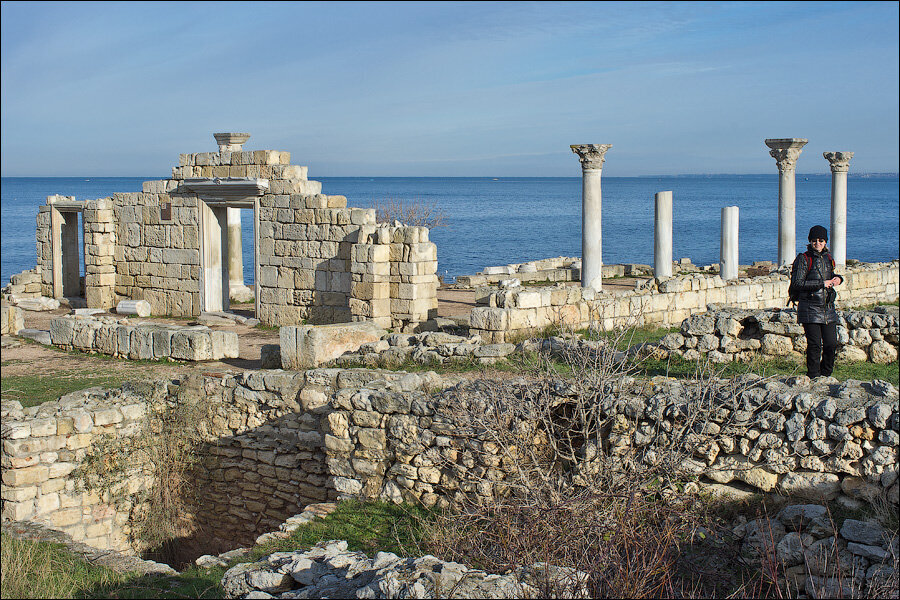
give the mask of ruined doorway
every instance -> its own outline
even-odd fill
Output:
[[[52,284],[54,299],[84,297],[83,275],[85,261],[84,257],[83,202],[73,201],[55,201],[51,206]]]
[[[258,258],[257,254],[258,242],[258,203],[255,198],[241,199],[205,199],[200,201],[201,279],[200,283],[201,301],[201,311],[206,312],[226,311],[230,309],[231,263],[230,257],[233,249],[237,254],[237,260],[241,261],[240,242],[241,238],[239,229],[236,244],[229,234],[229,214],[245,212],[251,215],[253,248],[252,282],[257,282]],[[247,277],[243,274],[241,281],[245,281]],[[258,309],[258,297],[254,306]]]

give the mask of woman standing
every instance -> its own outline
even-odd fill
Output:
[[[809,244],[806,252],[799,254],[792,265],[789,295],[798,299],[798,323],[803,325],[807,342],[806,356],[807,374],[811,379],[820,376],[830,376],[833,372],[837,343],[837,326],[839,319],[834,306],[836,295],[834,287],[843,283],[843,277],[834,273],[835,264],[826,246],[828,238],[826,228],[817,225],[811,228],[808,236]]]

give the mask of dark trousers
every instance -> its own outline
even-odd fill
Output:
[[[810,378],[820,376],[830,376],[833,371],[837,346],[837,323],[824,324],[818,323],[803,323],[807,344],[806,354],[807,374]]]

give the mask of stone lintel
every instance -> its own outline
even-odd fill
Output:
[[[182,181],[182,186],[191,192],[204,196],[215,198],[260,196],[267,192],[269,187],[269,179],[244,177],[231,177],[227,178],[186,179]]]
[[[592,170],[601,169],[605,160],[605,154],[612,144],[583,144],[579,145],[571,145],[570,147],[579,157],[583,170]]]
[[[839,151],[832,151],[830,152],[823,152],[824,158],[829,161],[832,173],[849,172],[849,163],[854,155],[854,152]]]
[[[222,133],[215,133],[213,134],[219,147],[219,152],[232,151],[241,151],[243,143],[245,143],[249,138],[251,134],[245,133],[224,132]]]
[[[774,139],[766,139],[765,143],[770,149],[770,155],[776,160],[779,171],[792,170],[796,167],[796,162],[804,146],[808,143],[808,139],[800,138],[776,138]]]

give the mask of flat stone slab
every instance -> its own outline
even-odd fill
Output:
[[[351,323],[322,325],[288,326],[279,328],[282,367],[286,369],[305,369],[314,368],[331,361],[348,352],[354,352],[364,344],[378,341],[386,332],[369,321]]]
[[[28,298],[20,299],[14,303],[21,309],[35,311],[50,311],[59,308],[60,304],[58,300],[52,298],[42,297],[35,298]]]
[[[36,341],[37,342],[46,345],[51,345],[50,330],[26,329],[21,329],[18,333],[19,336]]]

